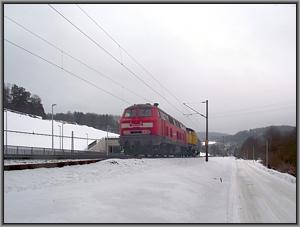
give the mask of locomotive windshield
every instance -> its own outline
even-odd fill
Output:
[[[151,108],[134,108],[136,109],[130,108],[132,109],[127,109],[124,114],[124,117],[129,117],[127,118],[136,117],[151,117],[152,115]]]

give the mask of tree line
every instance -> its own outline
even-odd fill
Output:
[[[44,119],[52,119],[51,113],[46,114],[41,99],[38,95],[32,94],[23,87],[14,84],[11,86],[5,83],[3,91],[4,103],[4,108],[24,113],[29,114],[40,116]],[[107,130],[111,132],[118,133],[119,123],[118,124],[120,116],[116,116],[107,114],[99,114],[91,113],[75,112],[71,113],[70,111],[66,113],[57,113],[52,117],[56,120],[64,121],[70,123],[75,123],[81,125],[86,125],[98,129],[106,131]]]
[[[254,160],[261,159],[265,166],[267,163],[267,154],[266,156],[267,148],[267,144],[268,142],[268,167],[278,170],[282,172],[287,172],[295,176],[296,176],[297,154],[297,133],[295,128],[289,132],[282,133],[277,127],[271,125],[262,136],[256,137],[253,136],[246,139],[238,150],[235,154],[236,157],[246,159],[250,159],[254,158]]]
[[[75,123],[81,125],[85,125],[98,129],[111,132],[118,133],[119,125],[119,116],[104,114],[86,113],[80,112],[76,112],[76,111],[72,113],[69,111],[66,113],[58,113],[54,114],[52,119],[58,120],[65,121],[71,123]],[[47,119],[51,119],[52,115],[50,113],[48,114],[47,115]]]
[[[11,87],[7,84],[5,84],[4,87],[3,95],[4,107],[5,108],[25,113],[40,116],[43,118],[47,117],[46,116],[42,103],[41,99],[38,95],[32,94],[24,88],[18,86],[14,84]]]

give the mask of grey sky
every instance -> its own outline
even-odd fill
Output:
[[[209,130],[230,133],[252,128],[285,124],[296,125],[296,4],[290,4],[219,4],[85,4],[79,5],[96,21],[176,97],[176,99],[140,67],[136,64],[100,29],[74,4],[52,4],[55,8],[109,52],[150,86],[166,98],[168,102],[146,86],[76,29],[46,4],[5,4],[4,15],[16,21],[45,39],[116,81],[137,94],[136,96],[75,61],[19,27],[8,19],[4,20],[4,34],[5,38],[45,58],[85,79],[90,81],[124,99],[130,103],[146,103],[145,99],[159,103],[160,107],[188,126],[205,132],[205,119],[199,116],[185,117],[182,113],[191,113],[182,103],[184,102],[205,114],[205,105],[200,102],[209,99]],[[51,112],[51,103],[56,103],[55,112],[77,111],[114,114],[119,115],[128,104],[111,96],[10,44],[4,42],[4,77],[5,83],[15,83],[41,96],[46,112]]]

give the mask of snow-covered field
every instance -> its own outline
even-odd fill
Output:
[[[52,120],[43,120],[39,118],[34,118],[28,115],[15,113],[8,110],[7,115],[7,130],[30,132],[52,135]],[[74,133],[74,137],[80,137],[85,139],[74,139],[74,150],[82,150],[86,149],[87,145],[87,139],[85,138],[90,138],[89,143],[93,142],[91,138],[96,139],[100,139],[107,136],[107,132],[90,127],[86,126],[71,124],[64,124],[62,127],[62,122],[54,121],[54,135],[60,136],[60,130],[59,126],[63,128],[63,135],[71,137],[72,130]],[[7,140],[7,144],[10,145],[20,146],[39,147],[52,148],[52,136],[46,136],[27,134],[23,134],[12,132],[8,132]],[[63,138],[63,149],[71,149],[71,138]],[[60,148],[60,137],[54,137],[54,148]],[[117,137],[120,135],[112,133],[108,133],[108,137]],[[4,129],[6,129],[6,113],[4,113]],[[6,140],[6,133],[4,133],[4,143]]]
[[[204,158],[197,158],[139,159],[113,159],[82,166],[68,166],[60,168],[8,171],[4,171],[4,223],[11,223],[151,223],[275,223],[296,223],[296,177],[274,171],[270,171],[256,162],[240,160],[230,157],[221,158],[211,157],[207,163]]]

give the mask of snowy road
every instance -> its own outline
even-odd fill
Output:
[[[283,223],[296,222],[296,186],[294,177],[266,169],[259,164],[232,158],[212,158],[206,163],[203,158],[174,158],[170,159],[152,159],[108,160],[93,164],[81,166],[69,166],[61,168],[25,170],[5,172],[4,177],[4,223],[92,223],[117,222],[142,223],[227,223],[240,222],[245,223],[252,222],[261,223],[268,222]]]
[[[287,223],[296,222],[296,187],[291,187],[291,184],[286,181],[268,173],[268,172],[260,170],[257,165],[254,165],[250,162],[240,160],[237,164],[237,171],[236,180],[239,191],[240,207],[239,211],[241,220],[243,222],[268,223],[272,222],[279,223]]]

